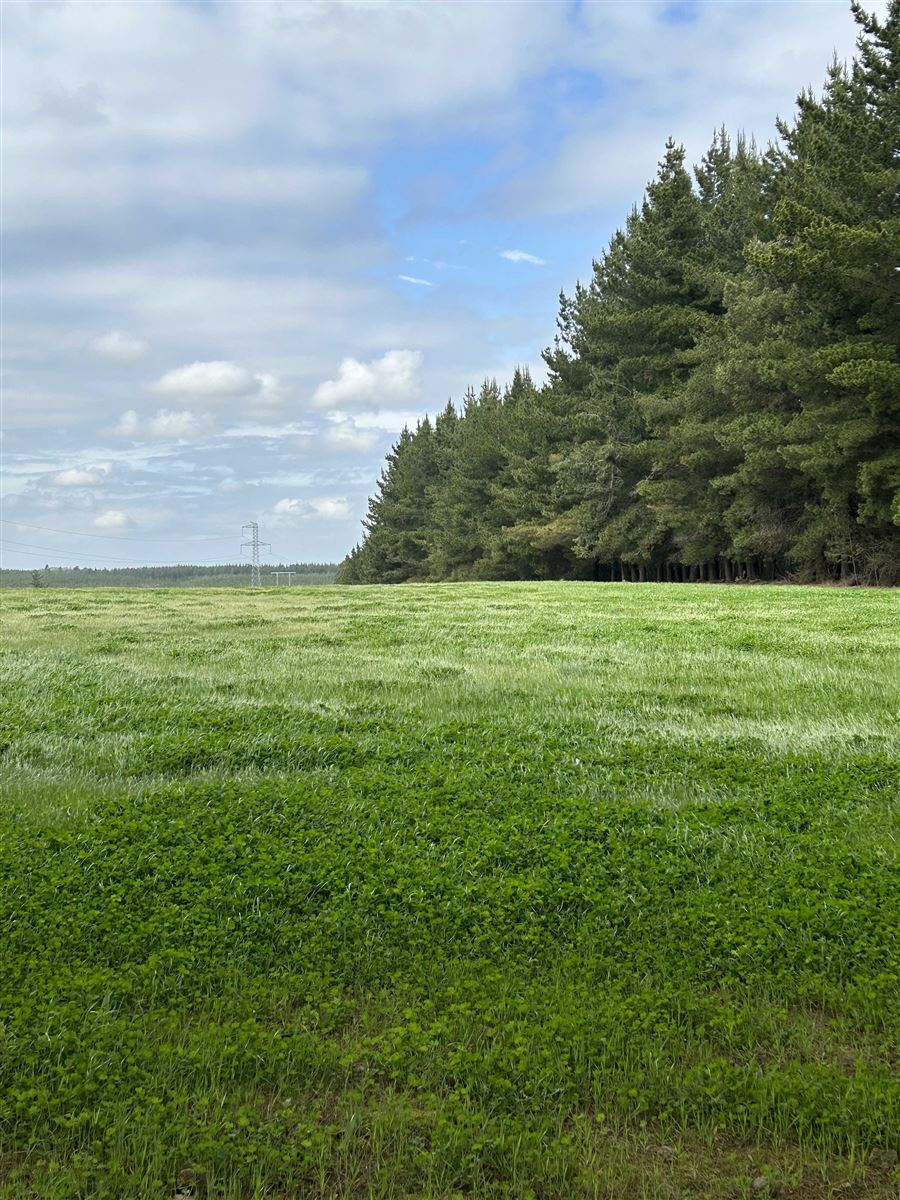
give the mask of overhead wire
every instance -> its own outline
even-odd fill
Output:
[[[67,530],[0,518],[0,524],[11,525],[21,528],[57,533],[69,536],[97,538],[108,540],[120,540],[138,542],[160,543],[170,541],[170,537],[156,539],[143,537],[133,537],[126,535],[111,535],[81,531]],[[188,535],[181,541],[235,541],[235,535]]]
[[[221,566],[244,565],[242,561],[238,560],[232,563],[223,563],[218,560],[207,560],[203,562],[193,562],[154,560],[137,561],[100,554],[91,554],[84,552],[80,554],[63,551],[50,547],[5,539],[0,539],[0,546],[6,551],[26,556],[26,551],[39,551],[60,557],[71,558],[81,560],[85,557],[137,567],[144,566],[223,565]]]

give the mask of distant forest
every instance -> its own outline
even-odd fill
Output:
[[[792,122],[778,122],[779,142],[764,149],[720,130],[699,165],[688,171],[683,148],[670,139],[656,177],[594,266],[591,280],[560,299],[557,337],[543,355],[549,379],[538,388],[523,369],[503,389],[493,380],[402,435],[389,454],[364,522],[365,537],[338,569],[339,583],[482,579],[759,580],[900,584],[900,0],[891,0],[883,22],[852,6],[860,30],[858,56],[849,68],[833,62],[822,95],[802,93]]]
[[[251,569],[247,562],[238,563],[207,566],[189,565],[112,568],[48,567],[38,570],[0,570],[0,587],[11,588],[42,587],[234,587],[249,586]],[[292,585],[328,584],[334,582],[337,568],[335,563],[295,563],[291,564],[267,564],[262,567],[262,585],[274,584],[273,571],[292,571],[296,573],[291,580]],[[282,578],[279,585],[286,586],[287,580]]]

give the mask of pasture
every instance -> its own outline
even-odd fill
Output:
[[[242,590],[34,590],[3,594],[2,832],[0,836],[0,1195],[6,1200],[295,1200],[589,1200],[778,1197],[885,1200],[896,1194],[900,1091],[900,873],[900,597],[886,590],[552,583]]]

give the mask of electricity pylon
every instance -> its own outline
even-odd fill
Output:
[[[260,541],[258,523],[254,521],[242,526],[242,537],[248,529],[250,533],[249,540],[242,542],[242,549],[251,549],[251,587],[261,587],[260,560],[260,549],[271,550],[271,544]]]

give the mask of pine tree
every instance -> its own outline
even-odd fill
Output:
[[[502,431],[502,397],[496,380],[486,380],[477,396],[471,390],[467,395],[463,411],[454,428],[448,471],[433,509],[434,539],[429,558],[430,573],[437,578],[461,579],[470,578],[491,578],[492,563],[489,551],[499,526],[500,513],[494,504],[494,485],[505,465]]]
[[[661,564],[672,552],[671,534],[658,509],[644,501],[639,484],[654,472],[654,432],[670,420],[673,394],[689,370],[689,355],[713,306],[692,267],[702,238],[702,209],[684,164],[684,149],[670,140],[656,179],[648,187],[642,208],[633,210],[624,229],[614,237],[604,257],[595,264],[591,287],[577,291],[573,314],[564,313],[571,357],[580,358],[589,373],[575,406],[573,422],[578,441],[559,466],[559,507],[572,510],[578,530],[575,550],[598,561],[625,560],[643,578],[647,568]],[[559,354],[547,357],[548,365],[561,361]]]
[[[785,143],[779,200],[774,213],[774,240],[751,250],[751,256],[770,282],[788,298],[787,335],[796,349],[790,387],[798,405],[786,432],[784,456],[811,484],[803,525],[792,549],[793,558],[815,577],[880,577],[900,573],[900,537],[890,514],[900,477],[900,278],[895,268],[900,256],[900,164],[896,155],[900,139],[896,94],[900,65],[898,5],[894,3],[884,25],[855,9],[862,30],[859,60],[850,72],[833,63],[821,101],[806,93],[799,98],[796,124],[780,129]]]
[[[434,431],[427,416],[412,434],[406,427],[387,457],[387,462],[380,478],[376,495],[371,499],[365,521],[366,537],[362,547],[358,547],[342,567],[341,582],[366,582],[397,583],[425,577],[428,551],[426,536],[429,500],[428,490],[432,482],[434,463]]]
[[[536,389],[528,369],[516,368],[512,381],[504,391],[502,400],[504,465],[494,485],[492,512],[495,536],[490,552],[496,578],[554,578],[571,572],[573,563],[571,530],[560,530],[557,526],[553,502],[559,448],[564,438],[564,421],[554,402],[558,394],[550,388]]]
[[[726,314],[734,296],[725,297],[735,277],[740,277],[746,265],[743,252],[748,237],[760,236],[766,231],[770,206],[772,164],[741,136],[733,149],[725,129],[721,129],[695,172],[701,208],[701,236],[685,267],[700,295],[707,316],[692,348],[680,356],[688,370],[670,392],[653,425],[652,465],[637,489],[672,538],[670,561],[665,564],[661,576],[671,579],[687,565],[688,575],[732,579],[735,570],[731,561],[733,551],[725,517],[726,497],[716,481],[734,471],[743,458],[743,446],[726,432],[731,412],[729,398],[719,379],[728,344]],[[752,409],[756,397],[747,397]]]

